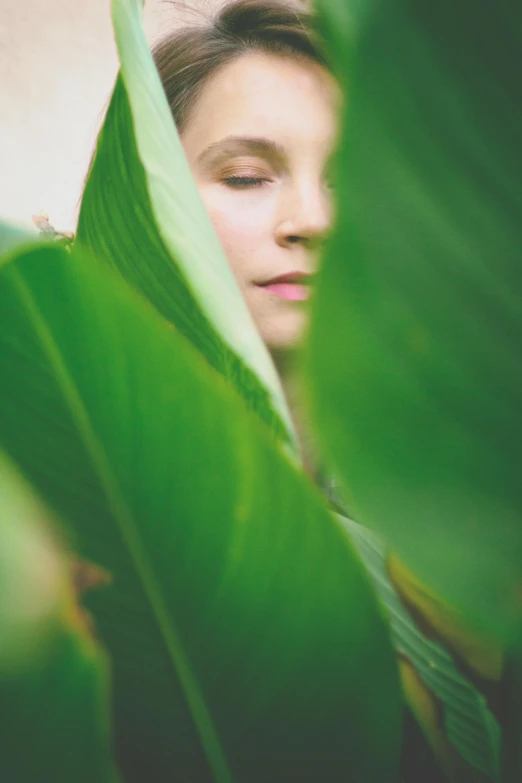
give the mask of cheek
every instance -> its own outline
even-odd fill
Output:
[[[262,258],[272,238],[272,209],[266,199],[259,198],[259,194],[244,192],[223,192],[223,189],[203,188],[200,193],[232,270],[242,290],[263,272]]]

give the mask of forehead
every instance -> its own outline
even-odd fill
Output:
[[[337,87],[332,77],[319,65],[310,61],[260,53],[249,53],[238,58],[224,66],[206,83],[195,105],[183,134],[183,142],[195,154],[205,147],[227,136],[266,136],[288,147],[311,144],[324,146],[325,155],[333,145],[337,128],[336,118],[339,96]]]

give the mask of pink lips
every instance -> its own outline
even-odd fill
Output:
[[[310,292],[309,281],[312,275],[300,272],[295,272],[279,276],[262,284],[262,287],[268,291],[288,301],[303,301],[309,298]]]

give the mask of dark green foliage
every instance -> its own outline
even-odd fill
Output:
[[[353,16],[349,45],[339,63],[348,97],[340,162],[338,227],[328,251],[318,288],[312,329],[310,374],[320,430],[344,477],[350,501],[360,520],[381,531],[418,576],[463,610],[478,625],[506,641],[522,623],[520,588],[522,576],[522,485],[519,466],[522,460],[522,324],[520,259],[522,248],[522,145],[522,88],[519,73],[521,44],[520,7],[509,3],[432,3],[403,1],[363,3]],[[323,13],[332,31],[337,5],[324,2]]]
[[[111,585],[85,599],[111,663],[114,748],[126,783],[313,781],[396,782],[398,775],[403,709],[386,620],[394,643],[443,706],[444,731],[470,768],[472,780],[496,778],[497,727],[481,696],[464,677],[445,648],[425,640],[390,585],[385,565],[388,545],[472,627],[510,649],[495,704],[503,733],[501,783],[520,782],[522,525],[521,519],[522,252],[522,83],[520,76],[522,7],[506,2],[383,0],[321,0],[321,27],[332,49],[327,54],[348,98],[337,166],[338,217],[316,296],[307,367],[318,434],[343,479],[343,492],[359,521],[384,535],[384,544],[355,522],[345,524],[376,586],[381,608],[338,520],[309,480],[286,456],[295,439],[277,380],[205,218],[179,145],[139,22],[137,0],[112,0],[116,35],[122,66],[87,182],[74,252],[50,244],[6,257],[0,267],[0,442],[63,524],[76,553],[110,573]],[[75,600],[56,605],[43,625],[28,625],[14,647],[26,667],[6,669],[2,643],[8,636],[13,582],[0,595],[0,777],[14,783],[114,783],[103,657],[83,627]],[[400,783],[443,780],[429,746],[407,710]],[[0,251],[11,250],[26,237],[1,226]],[[32,561],[11,550],[0,565],[13,561],[24,567]],[[212,289],[222,273],[225,305]],[[33,643],[41,657],[24,660]]]
[[[380,781],[394,769],[398,751],[400,704],[395,666],[386,631],[369,586],[339,524],[330,516],[315,488],[276,450],[265,427],[239,405],[235,394],[182,337],[95,263],[49,246],[5,263],[0,274],[0,376],[0,438],[41,493],[67,521],[80,556],[110,572],[113,585],[94,595],[89,604],[114,666],[115,729],[118,753],[126,781],[167,781],[177,776],[186,781],[346,780]],[[364,751],[370,742],[376,753]]]
[[[46,518],[47,512],[1,453],[0,456],[0,780],[14,783],[118,783],[111,757],[106,659],[90,636],[67,576],[66,556]]]

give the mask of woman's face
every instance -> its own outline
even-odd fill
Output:
[[[182,142],[196,183],[240,288],[263,340],[274,355],[282,354],[298,345],[307,317],[307,302],[317,267],[319,246],[329,229],[332,218],[332,204],[326,176],[326,168],[335,143],[338,91],[331,76],[315,63],[260,53],[249,53],[228,64],[211,77],[198,98],[182,136]]]

